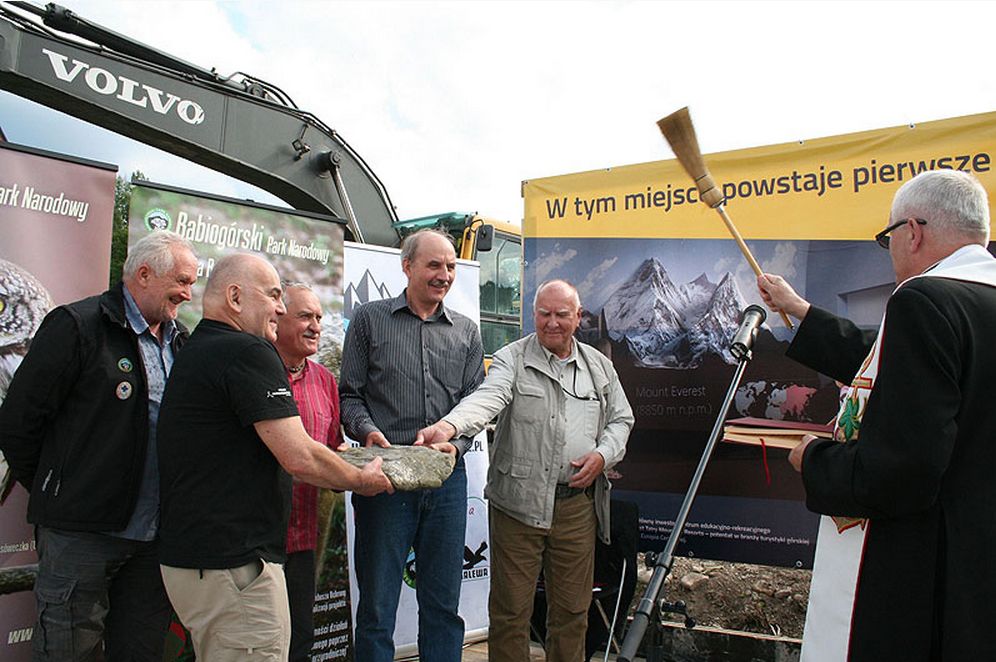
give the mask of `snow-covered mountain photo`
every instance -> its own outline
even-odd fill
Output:
[[[688,283],[675,283],[657,258],[648,258],[643,261],[626,281],[613,292],[604,303],[602,311],[606,331],[612,341],[625,344],[636,366],[648,368],[688,369],[697,367],[708,355],[715,355],[731,365],[736,362],[728,350],[729,340],[738,325],[740,311],[747,305],[732,273],[726,272],[716,284],[703,273]]]

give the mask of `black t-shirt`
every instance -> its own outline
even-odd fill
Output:
[[[298,415],[280,356],[268,341],[215,321],[202,320],[177,356],[163,397],[157,432],[161,496],[160,561],[173,567],[218,569],[236,567],[261,558],[273,562],[284,562],[285,537],[290,506],[291,479],[256,433],[253,423]]]

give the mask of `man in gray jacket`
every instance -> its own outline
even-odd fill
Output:
[[[595,535],[608,543],[610,485],[604,472],[622,459],[634,417],[611,362],[591,346],[576,342],[573,335],[580,322],[581,308],[577,290],[565,280],[552,280],[539,285],[534,302],[535,332],[498,350],[484,383],[435,424],[420,431],[416,444],[443,445],[455,436],[473,436],[498,414],[486,492],[490,502],[491,570],[489,661],[519,662],[528,658],[529,625],[537,579],[542,568],[549,603],[546,649],[549,662],[575,662],[584,658],[585,633],[593,578]]]

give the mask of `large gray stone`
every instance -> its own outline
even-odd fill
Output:
[[[383,471],[396,490],[405,491],[440,487],[452,472],[455,462],[453,455],[422,446],[393,446],[386,448],[373,446],[366,448],[351,448],[341,452],[342,457],[353,466],[362,468],[375,457],[383,458]]]

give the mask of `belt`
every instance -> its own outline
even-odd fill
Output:
[[[555,489],[555,499],[561,499],[573,497],[587,492],[588,488],[572,487],[566,484],[557,483]]]

